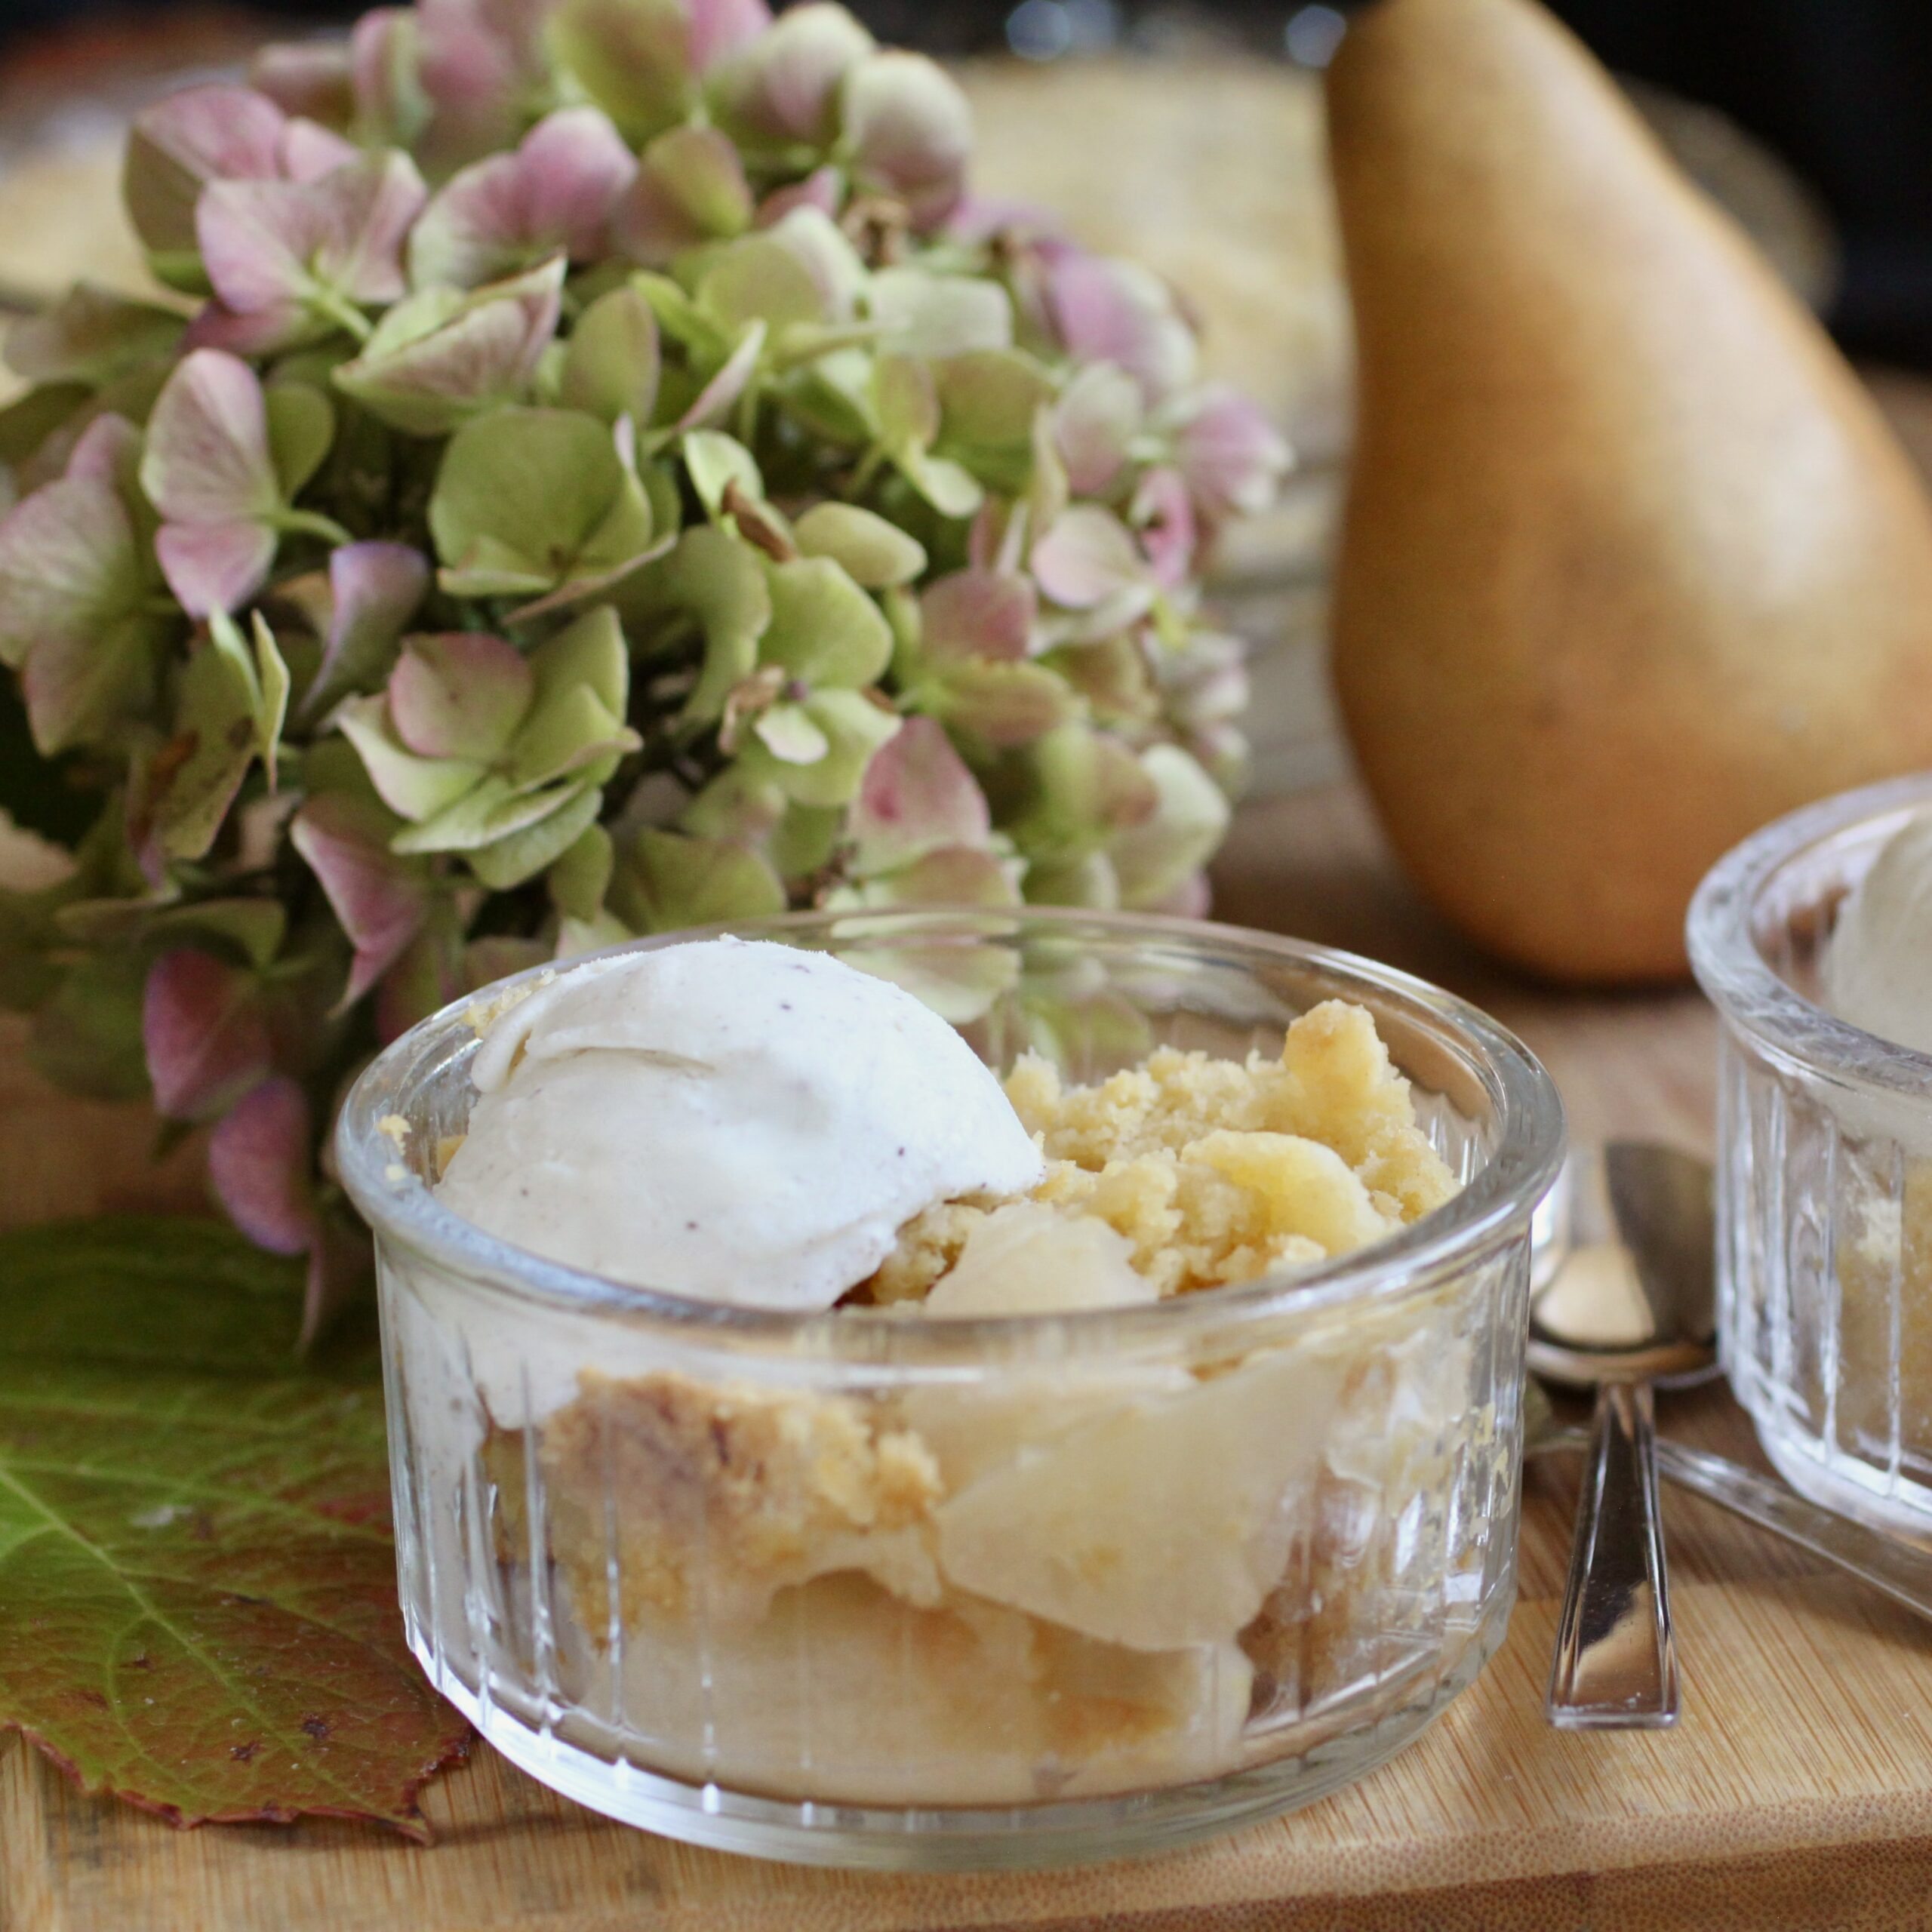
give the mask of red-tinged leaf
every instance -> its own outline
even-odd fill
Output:
[[[143,1002],[143,1035],[155,1108],[165,1118],[184,1121],[207,1118],[238,1099],[269,1072],[271,1042],[251,975],[199,949],[183,947],[165,953],[149,970]]]
[[[414,940],[428,914],[426,867],[394,854],[389,848],[396,821],[374,802],[346,794],[325,794],[307,801],[291,823],[290,836],[295,848],[315,874],[355,952],[350,975],[338,1006],[350,1005],[369,990]]]
[[[300,1266],[264,1254],[212,1220],[76,1222],[0,1236],[8,1318],[0,1327],[0,1724],[22,1730],[88,1792],[114,1794],[181,1825],[219,1821],[282,1822],[316,1814],[383,1823],[424,1838],[414,1797],[424,1780],[462,1755],[467,1729],[432,1694],[406,1650],[397,1609],[377,1355],[367,1330],[338,1334],[306,1364],[293,1352],[303,1294]]]
[[[307,1254],[319,1235],[319,1225],[311,1180],[313,1149],[310,1109],[301,1088],[291,1079],[278,1075],[256,1084],[218,1123],[209,1140],[209,1177],[223,1207],[244,1234],[258,1246],[277,1254]]]

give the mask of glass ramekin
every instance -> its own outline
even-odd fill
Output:
[[[401,1592],[409,1641],[433,1681],[506,1756],[592,1808],[672,1836],[739,1851],[828,1863],[928,1868],[1038,1863],[1152,1850],[1304,1802],[1358,1775],[1408,1741],[1478,1672],[1502,1635],[1513,1597],[1529,1224],[1561,1156],[1561,1108],[1547,1075],[1517,1041],[1473,1008],[1404,975],[1340,953],[1220,927],[1154,918],[1032,911],[792,916],[732,930],[835,953],[918,989],[1001,988],[963,1034],[995,1069],[1031,1048],[1086,1081],[1137,1060],[1155,1044],[1278,1054],[1286,1023],[1330,997],[1371,1008],[1433,1140],[1466,1185],[1449,1204],[1383,1244],[1316,1269],[1128,1311],[938,1322],[875,1311],[794,1317],[696,1303],[579,1274],[501,1244],[442,1208],[425,1183],[468,1115],[474,1030],[458,1004],[385,1051],[351,1093],[338,1134],[340,1173],[377,1233]],[[910,1454],[959,1497],[1015,1545],[1054,1617],[933,1581],[942,1534],[899,1512],[891,1472]],[[848,1564],[761,1598],[746,1588],[747,1540],[785,1534],[786,1511],[763,1507],[806,1469],[817,1562]]]
[[[1932,774],[1922,774],[1841,795],[1777,820],[1735,848],[1710,872],[1692,903],[1687,932],[1694,971],[1720,1014],[1719,1344],[1727,1373],[1770,1458],[1793,1486],[1814,1500],[1890,1532],[1932,1543],[1932,1058],[1882,1041],[1832,1015],[1820,1004],[1820,964],[1840,905],[1895,830],[1932,804]]]

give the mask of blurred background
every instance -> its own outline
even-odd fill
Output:
[[[1091,246],[1140,257],[1164,274],[1197,315],[1211,370],[1264,400],[1292,439],[1300,462],[1284,503],[1222,556],[1216,588],[1234,627],[1254,644],[1255,780],[1266,790],[1332,777],[1340,758],[1323,670],[1327,562],[1349,450],[1351,330],[1326,177],[1319,77],[1348,30],[1347,0],[850,0],[878,35],[957,60],[980,125],[975,182],[981,193],[1051,204]],[[1630,89],[1678,159],[1734,212],[1863,366],[1908,443],[1931,463],[1932,356],[1932,0],[1550,0]],[[118,150],[128,115],[183,78],[235,71],[262,40],[337,30],[361,8],[343,0],[0,0],[0,308],[29,309],[78,277],[136,287],[144,270],[118,210]]]
[[[1853,351],[1932,367],[1932,6],[1924,0],[1552,0],[1555,9],[1613,68],[1718,109],[1764,144],[1817,194],[1842,251],[1829,312],[1835,331]],[[1300,6],[1280,0],[1198,0],[1185,8],[1106,0],[857,0],[854,8],[883,37],[955,55],[1007,51],[1038,63],[1125,48],[1157,52],[1224,38],[1308,69],[1324,65],[1345,30],[1349,0]],[[248,29],[240,13],[174,0],[0,0],[0,57],[8,69],[14,106],[119,59],[138,66],[165,54],[171,37],[189,58]],[[358,8],[343,0],[263,0],[253,11],[286,29],[349,18]]]

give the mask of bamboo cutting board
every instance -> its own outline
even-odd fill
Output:
[[[1358,1785],[1285,1819],[1167,1858],[1051,1874],[901,1878],[798,1869],[703,1853],[610,1823],[549,1793],[486,1751],[429,1789],[430,1848],[337,1824],[177,1832],[129,1808],[79,1798],[24,1745],[0,1738],[0,1927],[5,1932],[1600,1932],[1815,1931],[1932,1926],[1932,1627],[1706,1506],[1669,1496],[1666,1508],[1684,1681],[1683,1722],[1673,1733],[1558,1736],[1544,1725],[1541,1708],[1574,1498],[1574,1460],[1534,1466],[1525,1490],[1520,1600],[1506,1646],[1481,1678],[1416,1746]],[[1696,996],[1583,1000],[1534,992],[1494,976],[1426,917],[1393,875],[1354,790],[1340,786],[1246,810],[1220,869],[1223,917],[1350,946],[1410,967],[1477,998],[1520,1031],[1552,1068],[1580,1139],[1633,1132],[1709,1146],[1712,1024]],[[1663,1426],[1685,1439],[1756,1462],[1748,1426],[1724,1395],[1667,1398]]]

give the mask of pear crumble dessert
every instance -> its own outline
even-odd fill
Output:
[[[1211,1776],[1320,1734],[1323,1713],[1373,1676],[1404,1681],[1399,1546],[1447,1481],[1444,1422],[1467,1397],[1468,1352],[1451,1315],[1419,1325],[1412,1303],[1396,1321],[1356,1315],[1289,1345],[1202,1352],[1018,1349],[997,1372],[786,1384],[607,1348],[544,1369],[547,1346],[516,1346],[515,1378],[477,1364],[492,1544],[509,1592],[546,1578],[559,1669],[579,1706],[620,1709],[657,1770],[780,1795],[897,1804],[1001,1804],[1131,1789]],[[1278,1054],[1232,1060],[1166,1048],[1091,1085],[1023,1057],[1001,1082],[909,994],[820,955],[715,940],[590,965],[483,1012],[468,1131],[446,1158],[438,1196],[506,1240],[698,1299],[899,1324],[1136,1309],[1304,1271],[1399,1232],[1457,1192],[1365,1008],[1330,1001],[1294,1020]],[[1407,1661],[1440,1671],[1449,1644],[1420,1608]]]

